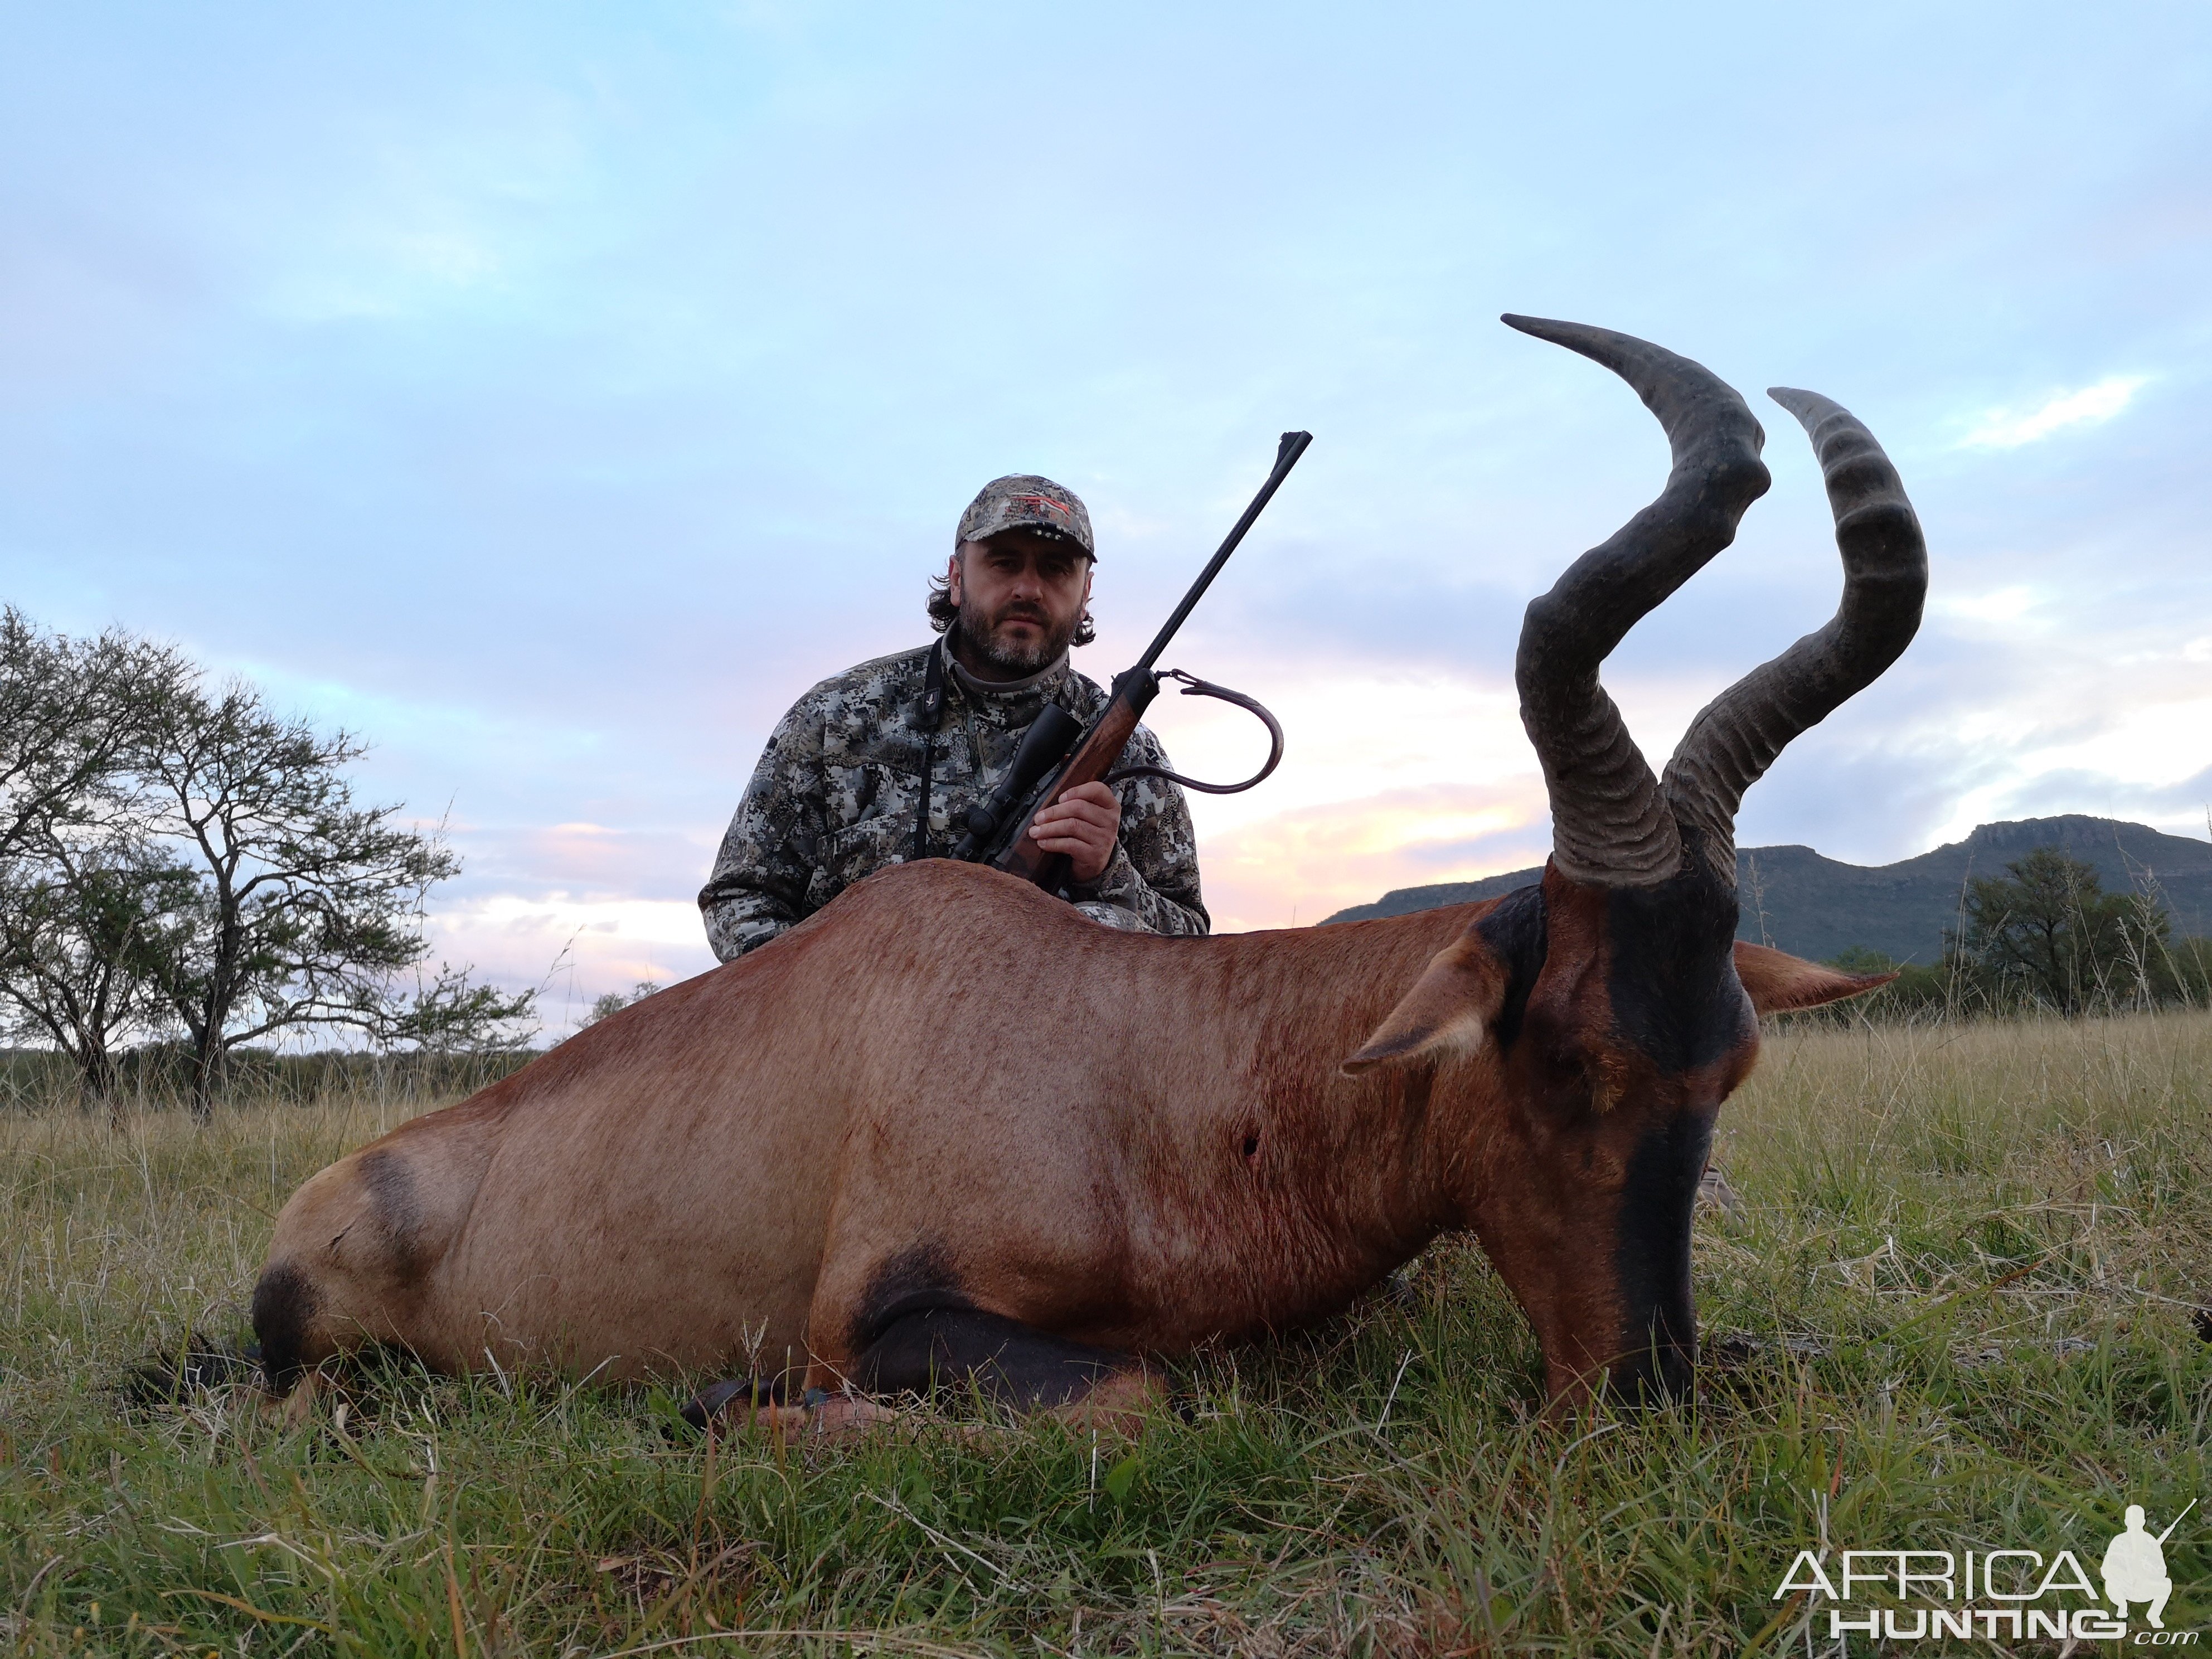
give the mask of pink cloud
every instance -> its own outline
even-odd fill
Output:
[[[1347,905],[1366,902],[1396,887],[1471,879],[1540,862],[1549,849],[1549,821],[1540,780],[1530,775],[1486,783],[1419,787],[1296,810],[1206,837],[1200,849],[1205,892],[1218,932],[1310,924]]]

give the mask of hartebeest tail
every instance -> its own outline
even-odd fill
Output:
[[[1530,605],[1516,665],[1523,719],[1551,793],[1555,849],[1540,883],[1492,902],[1343,927],[1180,940],[1115,933],[998,872],[939,861],[887,869],[769,946],[596,1024],[501,1085],[343,1158],[301,1188],[281,1216],[253,1315],[276,1384],[363,1340],[403,1343],[441,1367],[539,1361],[611,1377],[679,1369],[739,1371],[750,1382],[717,1398],[834,1396],[819,1414],[860,1412],[851,1395],[976,1385],[1018,1403],[1080,1408],[1146,1388],[1150,1358],[1326,1316],[1447,1229],[1473,1230],[1532,1321],[1555,1395],[1573,1395],[1602,1376],[1632,1399],[1682,1388],[1695,1357],[1688,1261],[1692,1206],[1718,1108],[1754,1062],[1758,1012],[1808,1007],[1881,984],[1738,942],[1733,817],[1742,793],[1792,738],[1883,671],[1915,630],[1927,575],[1920,532],[1893,470],[1856,420],[1812,393],[1776,392],[1814,435],[1834,507],[1846,586],[1836,619],[1713,700],[1656,781],[1597,677],[1626,631],[1730,542],[1741,515],[1766,488],[1759,428],[1738,395],[1696,363],[1628,337],[1572,325],[1508,318],[1620,374],[1664,425],[1674,461],[1661,496]]]

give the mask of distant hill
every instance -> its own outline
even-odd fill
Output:
[[[1808,848],[1793,845],[1739,849],[1740,937],[1757,943],[1763,933],[1777,947],[1816,960],[1830,958],[1853,946],[1869,947],[1900,961],[1934,962],[1940,957],[1944,930],[1955,926],[1966,877],[2002,874],[2006,865],[2039,847],[2053,846],[2096,867],[2107,890],[2128,890],[2154,884],[2181,935],[2212,935],[2212,843],[2165,834],[2143,825],[2077,815],[1980,825],[1965,840],[1892,865],[1865,868],[1828,859]],[[1391,915],[1497,896],[1536,880],[1541,872],[1533,868],[1474,881],[1395,890],[1373,903],[1347,908],[1325,919],[1328,922]]]

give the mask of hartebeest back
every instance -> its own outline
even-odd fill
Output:
[[[1847,578],[1837,618],[1713,701],[1656,781],[1598,682],[1598,666],[1630,627],[1721,550],[1766,483],[1759,428],[1738,395],[1696,364],[1624,335],[1509,317],[1622,374],[1667,428],[1674,466],[1662,496],[1528,607],[1516,677],[1554,811],[1554,851],[1540,883],[1489,903],[1322,929],[1180,940],[1111,932],[1011,877],[945,861],[887,869],[764,949],[623,1012],[471,1100],[408,1125],[315,1176],[282,1213],[253,1312],[274,1386],[365,1340],[402,1344],[439,1368],[538,1362],[611,1377],[678,1369],[739,1373],[782,1399],[805,1385],[840,1394],[819,1413],[856,1414],[851,1395],[974,1383],[1021,1403],[1057,1406],[1127,1399],[1151,1358],[1324,1317],[1447,1230],[1471,1228],[1530,1317],[1557,1395],[1607,1374],[1632,1397],[1683,1386],[1695,1354],[1688,1264],[1692,1210],[1717,1111],[1756,1058],[1758,1012],[1811,1006],[1880,984],[1735,942],[1735,808],[1787,742],[1885,669],[1916,629],[1927,574],[1919,530],[1894,472],[1863,425],[1822,398],[1777,392],[1812,434],[1825,470]]]

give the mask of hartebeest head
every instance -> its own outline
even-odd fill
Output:
[[[1846,576],[1836,617],[1719,696],[1692,722],[1661,779],[1655,779],[1598,678],[1599,665],[1634,624],[1729,544],[1746,508],[1768,489],[1761,428],[1738,393],[1698,364],[1638,339],[1588,326],[1508,315],[1511,326],[1585,355],[1626,379],[1667,430],[1674,464],[1663,493],[1528,607],[1516,665],[1522,720],[1542,765],[1553,817],[1553,849],[1540,887],[1522,890],[1474,922],[1433,962],[1346,1067],[1353,1072],[1485,1054],[1468,1085],[1495,1095],[1465,1156],[1466,1204],[1483,1245],[1537,1329],[1554,1395],[1575,1394],[1601,1371],[1631,1400],[1679,1390],[1690,1380],[1696,1346],[1688,1263],[1692,1208],[1717,1112],[1756,1059],[1759,1013],[1814,1006],[1881,984],[1734,942],[1738,920],[1734,818],[1742,795],[1789,743],[1883,672],[1916,633],[1927,582],[1924,541],[1896,472],[1863,424],[1825,397],[1779,387],[1771,392],[1810,433],[1824,471]]]

